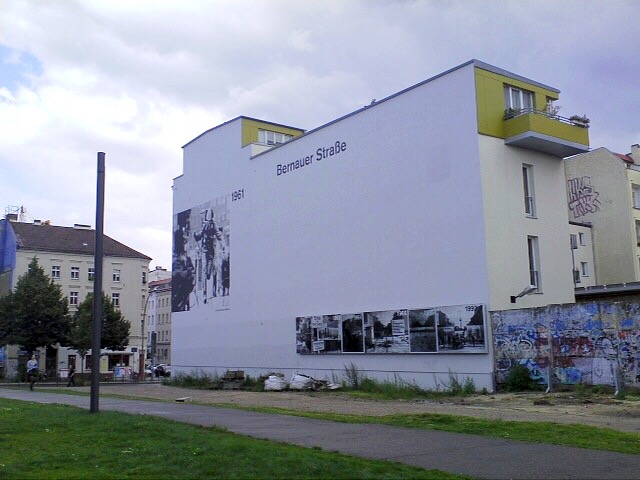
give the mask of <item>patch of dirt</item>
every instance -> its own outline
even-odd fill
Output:
[[[277,407],[302,411],[379,416],[393,414],[410,414],[435,413],[470,416],[479,418],[526,421],[547,421],[559,423],[573,423],[614,429],[629,432],[640,433],[640,401],[617,400],[610,395],[583,397],[579,395],[564,393],[500,393],[442,400],[387,401],[383,400],[359,399],[338,391],[328,392],[252,392],[237,390],[198,390],[167,386],[157,383],[100,385],[100,393],[167,400],[190,397],[190,401],[205,404],[222,404],[252,407]],[[89,387],[78,387],[78,391]]]

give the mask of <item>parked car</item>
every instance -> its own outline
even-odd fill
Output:
[[[162,364],[156,364],[154,365],[150,365],[147,371],[152,375],[156,377],[166,377],[171,375],[170,365]]]

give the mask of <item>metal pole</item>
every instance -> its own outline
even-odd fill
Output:
[[[99,410],[99,391],[100,369],[101,338],[102,308],[103,292],[102,294],[103,272],[103,234],[104,212],[105,168],[105,153],[98,151],[97,158],[97,190],[96,213],[95,245],[94,258],[94,270],[95,274],[94,278],[92,332],[92,362],[90,412],[96,414]]]

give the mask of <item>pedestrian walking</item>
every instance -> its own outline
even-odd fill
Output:
[[[66,386],[68,387],[72,386],[75,387],[75,368],[72,366],[71,366],[68,373],[68,382]]]
[[[39,364],[35,354],[31,358],[27,363],[27,376],[30,386],[30,390],[33,390],[35,382],[39,373]]]

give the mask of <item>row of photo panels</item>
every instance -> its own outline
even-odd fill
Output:
[[[487,353],[484,305],[460,305],[434,308],[393,310],[346,314],[296,317],[296,348],[298,354],[329,354],[352,353],[386,354],[407,353]]]

